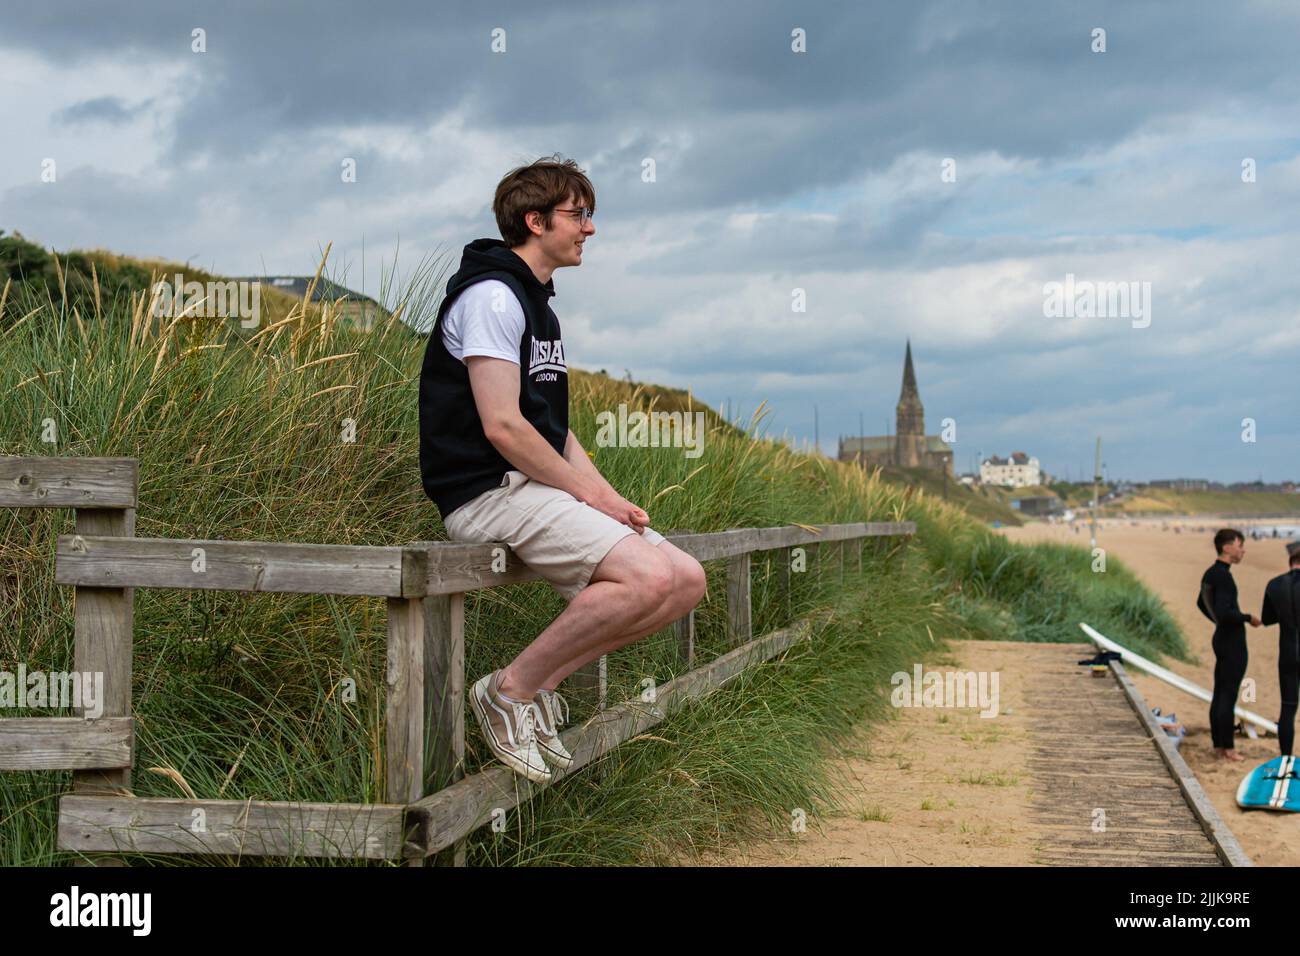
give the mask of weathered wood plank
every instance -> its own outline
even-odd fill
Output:
[[[730,643],[734,645],[746,643],[752,639],[751,564],[751,555],[747,552],[727,558],[727,577],[726,581],[728,606],[727,633]]]
[[[133,719],[129,717],[115,717],[90,720],[78,717],[0,718],[0,770],[119,769],[131,767],[134,727]]]
[[[0,508],[135,508],[137,503],[138,461],[131,458],[0,456]]]
[[[225,800],[145,799],[126,796],[92,796],[64,795],[59,802],[58,849],[83,852],[124,852],[391,859],[400,856],[403,840],[403,806]]]
[[[703,697],[726,684],[749,665],[776,656],[798,640],[808,637],[812,626],[805,621],[771,633],[724,654],[707,665],[680,676],[658,687],[653,706],[634,699],[612,707],[560,736],[574,757],[574,766],[565,771],[553,770],[553,781],[565,778],[630,738],[661,722],[693,699]],[[527,801],[544,786],[535,784],[498,765],[460,781],[408,807],[408,815],[420,821],[419,832],[425,854],[436,853],[490,820],[494,809],[507,810]]]
[[[402,597],[403,571],[401,547],[345,546],[295,543],[133,538],[114,538],[79,530],[77,534],[58,537],[55,580],[58,584],[101,587],[159,587],[188,589],[356,595]]]
[[[1139,718],[1148,736],[1154,741],[1157,751],[1171,774],[1224,865],[1231,867],[1248,867],[1254,865],[1217,812],[1212,803],[1168,736],[1156,722],[1144,699],[1119,662],[1111,661],[1109,666],[1123,690],[1125,698]]]
[[[916,530],[915,522],[878,522],[830,525],[788,526],[771,528],[735,529],[722,532],[680,535],[670,538],[673,544],[700,560],[720,559],[748,551],[769,550],[810,543],[847,540],[864,537],[913,535]]]
[[[598,710],[603,710],[607,703],[608,684],[607,679],[607,656],[602,654],[599,658],[579,667],[566,679],[566,683],[576,690]]]
[[[407,550],[421,550],[427,553],[426,579],[417,585],[414,581],[407,592],[407,596],[465,592],[487,587],[541,580],[540,575],[528,568],[516,554],[504,543],[470,544],[441,541],[407,543]]]
[[[425,599],[425,647],[426,783],[421,798],[464,778],[465,730],[464,594],[436,595]],[[459,841],[431,858],[434,866],[464,866],[466,859],[465,842]],[[420,843],[418,829],[407,837],[416,845]]]
[[[406,548],[428,550],[427,580],[422,587],[411,581],[404,595],[453,593],[506,584],[519,583],[539,579],[505,544],[469,544],[440,541],[416,541],[408,543]],[[805,527],[798,526],[752,529],[737,529],[711,533],[666,535],[667,540],[699,560],[720,560],[751,551],[769,550],[822,541],[836,541],[879,536],[909,536],[916,532],[915,522],[875,522]]]
[[[424,661],[425,626],[423,599],[389,598],[387,602],[386,706],[385,799],[390,804],[406,804],[421,797],[424,778],[424,730],[425,726]]]
[[[695,609],[691,608],[687,615],[677,620],[674,624],[674,628],[676,636],[681,660],[689,667],[693,666],[695,661]]]
[[[78,586],[74,596],[74,670],[80,674],[103,674],[102,699],[96,709],[100,718],[130,718],[132,711],[133,638],[133,588]],[[135,533],[135,508],[114,509],[78,508],[75,514],[74,526],[77,536],[92,536],[105,541],[127,541]],[[131,784],[130,762],[121,769],[91,769],[73,772],[74,793],[130,792]],[[85,717],[84,708],[77,715]]]

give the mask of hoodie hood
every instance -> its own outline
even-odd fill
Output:
[[[479,277],[488,273],[506,272],[518,279],[527,294],[543,296],[542,303],[555,294],[553,279],[544,284],[539,281],[528,264],[499,239],[485,238],[475,240],[464,247],[462,258],[459,269],[448,282],[446,297],[450,300]]]

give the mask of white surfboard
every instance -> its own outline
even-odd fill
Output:
[[[1081,628],[1099,648],[1120,653],[1124,664],[1133,667],[1207,703],[1212,700],[1212,692],[1140,656],[1109,639],[1085,623],[1079,623]],[[1277,724],[1237,705],[1234,709],[1235,716],[1272,734],[1277,735]]]

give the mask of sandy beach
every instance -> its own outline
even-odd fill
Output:
[[[793,833],[786,826],[773,831],[773,839],[719,852],[707,852],[682,863],[713,866],[1032,866],[1037,830],[1030,817],[1031,795],[1027,759],[1030,752],[1029,732],[1033,718],[1025,706],[1024,690],[1032,685],[1037,672],[1017,642],[955,642],[948,651],[926,659],[925,668],[997,671],[1001,677],[1001,712],[996,721],[981,719],[974,709],[898,708],[884,723],[860,725],[854,741],[830,767],[838,806],[823,813],[809,812],[806,833]]]
[[[1196,664],[1165,659],[1164,666],[1206,688],[1212,688],[1214,660],[1211,645],[1213,627],[1194,606],[1201,575],[1215,558],[1212,537],[1219,526],[1237,527],[1247,533],[1245,558],[1231,569],[1237,584],[1242,611],[1259,615],[1266,581],[1288,568],[1283,539],[1250,540],[1251,526],[1296,525],[1295,519],[1245,520],[1192,517],[1188,518],[1114,519],[1099,522],[1098,545],[1134,571],[1162,600],[1183,631]],[[1248,769],[1279,754],[1276,737],[1238,738],[1235,746],[1246,760],[1231,765],[1214,757],[1209,734],[1208,705],[1155,679],[1129,671],[1149,704],[1174,713],[1188,727],[1181,753],[1248,854],[1259,865],[1300,866],[1300,815],[1242,810],[1235,805],[1235,789]],[[1274,721],[1281,707],[1277,675],[1278,627],[1247,628],[1249,655],[1247,678],[1255,680],[1256,700],[1239,699],[1238,703]],[[1069,526],[1038,523],[1000,530],[1011,539],[1024,542],[1053,541],[1089,547],[1089,529],[1083,525],[1076,534]]]

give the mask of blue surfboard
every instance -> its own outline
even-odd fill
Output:
[[[1296,812],[1300,812],[1300,769],[1296,765],[1296,758],[1292,756],[1279,756],[1253,769],[1242,781],[1237,790],[1237,804],[1244,809],[1267,809]]]

